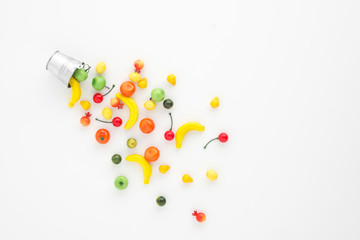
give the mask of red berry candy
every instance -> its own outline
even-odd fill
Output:
[[[89,117],[93,114],[91,114],[88,112],[84,114],[86,115],[84,116],[80,119],[80,123],[85,127],[89,125],[91,121],[90,122],[90,118]]]
[[[103,101],[103,97],[110,93],[115,86],[114,84],[111,89],[105,94],[101,95],[103,94],[98,93],[94,94],[93,99],[94,102],[97,103],[101,103]]]
[[[220,142],[224,143],[228,141],[228,135],[225,133],[220,133],[218,137],[215,138],[210,140],[204,147],[205,150],[207,146],[210,142],[211,142],[215,140],[219,140]]]
[[[228,138],[228,135],[225,133],[220,133],[218,137],[219,141],[223,143],[226,142],[227,142]]]
[[[173,131],[172,130],[173,125],[173,121],[171,113],[169,113],[169,115],[171,119],[171,125],[170,130],[166,131],[164,135],[165,139],[169,141],[173,140],[175,135]]]
[[[193,211],[195,212],[191,215],[195,216],[197,221],[200,222],[204,222],[206,219],[206,215],[203,213],[198,213],[197,211]]]
[[[99,120],[101,119],[96,118],[96,120],[104,123],[111,123],[114,125],[112,126],[119,127],[122,125],[122,119],[118,117],[115,117],[111,122],[107,121]]]
[[[95,103],[101,103],[103,100],[103,95],[99,93],[96,93],[95,95],[94,93],[93,100]]]
[[[175,136],[173,131],[169,130],[165,132],[164,136],[166,140],[170,141],[174,139],[174,135]]]

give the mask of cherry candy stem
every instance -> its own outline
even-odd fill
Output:
[[[171,113],[169,113],[171,120],[171,126],[170,131],[172,131],[173,123],[173,119]]]
[[[96,118],[95,120],[105,123],[112,123],[112,122],[100,120],[101,119]]]
[[[105,94],[102,95],[105,96],[111,92],[115,86],[114,84],[113,84],[111,89]],[[108,87],[107,86],[107,88],[108,88]]]
[[[216,140],[218,140],[218,137],[211,139],[204,147],[205,150],[207,146],[207,145],[213,141]]]

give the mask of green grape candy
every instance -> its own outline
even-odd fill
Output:
[[[112,157],[112,162],[115,164],[119,164],[120,163],[122,159],[120,155],[118,154],[114,154]]]
[[[161,196],[159,196],[156,200],[157,204],[160,206],[164,206],[166,204],[166,200],[165,197]]]

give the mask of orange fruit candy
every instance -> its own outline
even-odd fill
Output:
[[[96,133],[96,137],[95,135],[97,142],[99,142],[101,144],[105,144],[109,141],[110,137],[110,134],[108,130],[104,129],[99,129]]]
[[[148,118],[145,118],[141,120],[139,126],[140,126],[140,130],[144,133],[146,134],[150,133],[154,130],[155,126],[154,121],[152,119]]]
[[[152,146],[148,148],[145,151],[144,157],[147,161],[152,162],[154,162],[158,160],[160,155],[160,154],[159,150],[156,147]]]
[[[120,87],[120,91],[123,96],[129,97],[134,94],[136,87],[135,89],[135,85],[132,82],[128,81],[126,81],[122,83]]]

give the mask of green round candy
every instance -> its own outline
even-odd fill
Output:
[[[100,76],[96,76],[96,77],[92,79],[92,85],[94,88],[94,89],[98,90],[102,90],[105,86],[106,85],[106,81],[104,77]]]
[[[116,178],[114,183],[116,188],[120,190],[123,190],[127,188],[128,184],[128,179],[124,176],[119,176]]]
[[[163,106],[167,109],[169,109],[173,107],[173,101],[170,99],[166,99],[165,101],[164,99]]]
[[[166,204],[166,200],[165,197],[161,196],[159,196],[156,200],[157,204],[160,206],[164,206]]]
[[[165,97],[165,93],[163,89],[159,88],[156,88],[152,90],[151,95],[152,100],[156,102],[161,102]]]
[[[79,81],[79,82],[84,81],[86,80],[88,76],[88,72],[84,69],[83,68],[79,68],[78,70],[77,68],[73,75],[74,78]]]
[[[112,157],[112,162],[115,164],[119,164],[120,163],[122,159],[120,155],[118,154],[114,154]]]
[[[127,141],[127,146],[130,148],[135,148],[137,144],[137,143],[136,139],[132,138],[129,138]]]

